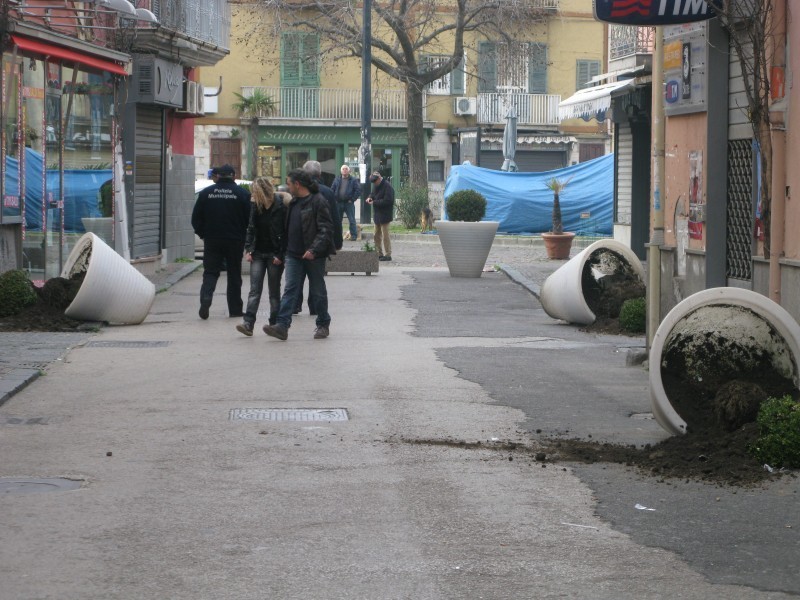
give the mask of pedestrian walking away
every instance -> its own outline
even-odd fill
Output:
[[[204,246],[203,264],[204,269],[200,295],[199,317],[207,320],[218,280],[224,264],[227,264],[227,290],[226,294],[229,316],[234,317],[243,316],[241,263],[250,211],[250,193],[235,183],[235,171],[229,164],[212,170],[217,179],[216,183],[200,191],[192,213],[191,223],[196,234],[203,240]]]
[[[349,226],[350,239],[354,241],[357,240],[358,234],[355,213],[355,203],[361,196],[361,186],[358,180],[350,175],[350,169],[348,165],[342,165],[340,169],[341,175],[337,177],[332,184],[331,188],[336,199],[340,215],[346,215]]]
[[[275,325],[267,324],[262,328],[266,334],[281,340],[287,340],[297,299],[302,291],[303,280],[307,276],[309,283],[309,296],[313,297],[317,314],[314,340],[328,337],[331,318],[328,312],[328,298],[324,275],[326,258],[336,252],[333,235],[334,223],[331,217],[329,204],[319,192],[319,186],[307,171],[297,168],[289,173],[286,182],[292,197],[286,212],[282,251],[285,257],[285,283]]]
[[[391,241],[389,231],[390,224],[393,219],[393,211],[395,199],[395,193],[390,183],[376,170],[369,179],[372,184],[372,194],[366,199],[367,203],[374,206],[374,223],[375,227],[374,238],[375,247],[379,254],[379,261],[391,261]]]
[[[342,218],[338,208],[334,193],[331,188],[324,184],[322,177],[322,165],[317,161],[305,161],[303,168],[311,177],[313,181],[317,183],[319,189],[319,193],[328,201],[330,214],[333,221],[333,235],[336,251],[340,250],[343,245],[343,237]],[[302,311],[304,279],[300,287],[300,292],[297,298],[297,302],[294,310],[294,314],[298,314]],[[309,314],[313,316],[317,314],[313,296],[309,289],[308,304]]]
[[[260,176],[251,184],[251,197],[250,214],[245,243],[245,259],[250,265],[250,290],[242,323],[236,326],[237,331],[247,336],[252,336],[262,295],[264,280],[266,274],[270,309],[268,324],[275,325],[281,296],[281,280],[284,268],[284,256],[282,252],[282,239],[284,234],[285,216],[285,206],[291,199],[291,195],[283,192],[275,192],[270,180]]]

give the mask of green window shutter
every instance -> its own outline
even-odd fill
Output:
[[[301,73],[300,68],[300,50],[301,40],[300,35],[293,33],[284,33],[281,37],[281,86],[286,87],[290,87],[299,86]]]
[[[529,62],[528,66],[529,70],[529,88],[528,92],[532,94],[547,94],[547,47],[545,44],[531,43],[530,47]]]
[[[454,95],[461,95],[465,94],[465,68],[466,56],[462,56],[462,62],[451,72],[451,80],[450,93]]]
[[[317,34],[305,34],[302,38],[302,55],[300,85],[304,87],[319,87],[320,82],[319,77],[319,38]]]
[[[578,60],[576,63],[576,90],[583,89],[590,80],[592,78],[600,74],[600,61],[592,60]]]
[[[478,87],[478,92],[495,92],[497,83],[496,60],[496,45],[492,42],[480,42],[479,47],[479,59],[478,72],[479,76]]]

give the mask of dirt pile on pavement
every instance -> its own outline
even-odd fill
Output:
[[[581,281],[581,288],[587,305],[596,317],[595,322],[582,328],[583,331],[624,335],[633,335],[620,327],[619,318],[621,308],[625,300],[644,297],[646,293],[645,285],[628,261],[614,251],[605,249],[593,253],[584,264]]]
[[[68,332],[76,330],[85,324],[85,321],[76,320],[66,316],[64,312],[75,297],[85,277],[85,273],[80,273],[69,279],[58,277],[47,280],[42,288],[35,288],[38,298],[34,304],[25,308],[17,314],[0,319],[0,331],[10,332],[15,331]]]

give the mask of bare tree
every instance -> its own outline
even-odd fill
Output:
[[[727,2],[722,10],[717,10],[717,16],[729,34],[731,44],[736,51],[741,69],[747,104],[745,108],[760,150],[760,189],[761,217],[764,228],[764,257],[769,258],[771,253],[772,189],[772,177],[773,159],[770,115],[771,99],[770,71],[775,62],[776,43],[773,16],[773,0],[732,0]]]
[[[480,34],[487,39],[512,41],[516,33],[529,31],[532,24],[542,21],[545,14],[541,0],[455,0],[444,2],[440,0],[372,0],[371,65],[405,86],[409,163],[409,185],[427,188],[427,167],[424,142],[423,97],[425,87],[452,72],[462,64],[466,43],[465,34]],[[278,31],[292,29],[316,33],[320,39],[319,55],[328,60],[360,58],[362,54],[363,34],[361,19],[362,8],[349,0],[255,0],[255,5],[268,11],[267,19]],[[422,55],[438,55],[435,63],[421,60]]]

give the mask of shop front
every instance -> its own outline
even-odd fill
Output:
[[[283,184],[287,173],[293,169],[301,168],[306,161],[313,160],[319,161],[322,166],[324,183],[330,185],[339,174],[342,165],[347,164],[356,178],[361,176],[358,155],[361,140],[359,128],[346,128],[278,127],[262,126],[259,133],[258,175],[270,177],[275,185]],[[407,133],[405,129],[378,128],[372,130],[371,171],[378,171],[397,188],[408,179]]]
[[[32,280],[38,283],[59,275],[65,260],[79,238],[87,231],[93,231],[114,247],[114,152],[119,136],[115,111],[119,78],[126,75],[127,55],[73,40],[62,44],[14,32],[8,46],[3,48],[0,81],[2,100],[0,104],[0,162],[3,166],[0,184],[2,203],[0,226],[6,239],[11,230],[17,247],[16,266],[29,272]]]

